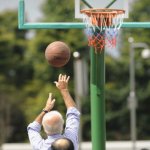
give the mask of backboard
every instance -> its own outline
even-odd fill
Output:
[[[26,15],[25,10],[27,10],[25,6],[27,0],[18,0],[19,4],[18,5],[18,25],[19,29],[73,29],[85,29],[86,25],[85,23],[81,21],[75,22],[60,22],[62,21],[54,22],[31,22],[26,21]],[[92,7],[104,8],[110,4],[113,4],[108,8],[113,8],[118,7],[115,9],[122,9],[126,11],[126,18],[128,18],[128,5],[129,7],[128,2],[130,2],[130,4],[134,2],[134,0],[95,0],[96,1],[99,3],[97,4],[94,3]],[[121,27],[124,28],[150,28],[150,24],[149,20],[142,19],[145,21],[137,22],[139,21],[130,22],[126,22],[124,21]],[[84,1],[86,1],[84,0],[75,0],[75,14],[76,18],[82,18],[83,15],[81,15],[80,10],[85,9],[83,8],[88,8]],[[92,5],[92,4],[94,0],[89,0],[85,0],[87,1]],[[43,2],[45,0],[38,0]],[[33,1],[35,0],[30,0],[30,2]],[[146,9],[145,13],[147,11]],[[145,1],[140,1],[143,2]]]
[[[92,8],[106,8],[108,5],[109,7],[107,8],[115,9],[121,9],[125,10],[125,18],[128,18],[128,0],[75,0],[75,18],[82,18],[83,15],[80,12],[80,10],[84,9],[88,9],[91,5]]]

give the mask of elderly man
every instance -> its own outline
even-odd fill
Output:
[[[74,150],[73,142],[70,140],[66,138],[61,138],[56,140],[52,143],[51,148],[53,150]]]
[[[53,82],[55,83],[63,98],[65,105],[67,109],[66,118],[66,125],[63,133],[63,129],[64,121],[62,115],[57,111],[51,111],[54,106],[56,100],[52,98],[52,94],[50,92],[46,105],[42,111],[36,118],[33,122],[29,124],[27,129],[30,142],[33,148],[33,150],[51,150],[51,144],[58,139],[68,138],[73,144],[74,150],[78,150],[78,132],[79,128],[80,114],[76,107],[76,105],[69,92],[68,87],[68,82],[70,77],[65,75],[60,74],[57,81]],[[47,135],[47,139],[43,139],[40,134],[41,126],[43,125],[44,130]]]

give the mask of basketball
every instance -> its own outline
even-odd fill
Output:
[[[70,49],[66,43],[60,41],[57,41],[50,43],[47,47],[45,51],[45,57],[49,64],[53,66],[54,67],[62,67],[67,64],[70,58]]]

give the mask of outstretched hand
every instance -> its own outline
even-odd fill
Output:
[[[49,93],[49,95],[48,99],[46,103],[45,110],[49,111],[53,108],[55,103],[55,99],[52,99],[52,93]]]
[[[55,99],[52,99],[52,93],[49,93],[49,96],[47,101],[46,104],[45,108],[42,110],[49,111],[53,108],[55,103]],[[42,120],[44,115],[46,114],[42,112],[44,111],[42,111],[36,118],[35,121],[39,123],[40,124],[42,124]]]
[[[70,77],[70,76],[60,74],[58,78],[58,81],[53,82],[55,83],[57,88],[59,89],[64,101],[67,108],[67,109],[71,107],[76,107],[76,105],[74,101],[69,92],[68,88],[68,84]]]
[[[57,85],[55,86],[60,90],[68,89],[68,82],[70,78],[70,76],[60,74],[58,78],[58,81],[53,82]]]

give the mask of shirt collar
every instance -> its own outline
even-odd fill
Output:
[[[62,137],[62,135],[60,134],[52,134],[54,135],[50,135],[49,134],[48,139],[57,139]]]

